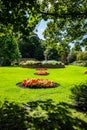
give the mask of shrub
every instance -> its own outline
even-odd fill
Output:
[[[4,36],[0,37],[0,61],[1,59],[0,64],[4,66],[8,66],[11,65],[12,62],[19,59],[20,58],[20,54],[18,46],[17,41],[14,37],[8,36]]]
[[[31,61],[21,62],[20,65],[27,65],[25,66],[30,65],[28,66],[36,65],[40,65],[42,63],[40,61],[36,61],[30,60]]]
[[[71,98],[73,99],[74,103],[75,106],[81,110],[87,111],[87,82],[83,83],[81,83],[77,85],[74,85],[74,88],[71,89],[72,94]]]
[[[87,61],[78,60],[80,61],[76,61],[72,63],[74,65],[87,67]]]
[[[87,52],[79,52],[77,55],[77,60],[83,60],[83,61],[87,60]]]
[[[53,60],[49,60],[48,61],[44,61],[43,60],[42,65],[65,65],[60,61]]]

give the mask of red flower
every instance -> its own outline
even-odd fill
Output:
[[[37,71],[39,72],[35,72],[34,74],[39,75],[48,75],[49,73],[45,71]]]
[[[22,82],[22,85],[26,87],[33,87],[31,88],[35,87],[33,88],[37,87],[41,88],[42,87],[46,88],[47,87],[55,87],[56,83],[50,80],[46,79],[41,79],[37,78],[39,79],[27,79]]]

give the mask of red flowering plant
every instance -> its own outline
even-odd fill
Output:
[[[47,68],[36,68],[36,70],[39,70],[33,74],[40,75],[48,75],[49,73],[43,70],[47,70]]]
[[[38,78],[39,79],[32,78],[34,79],[31,78],[29,79],[27,79],[23,80],[22,85],[23,87],[34,88],[50,88],[58,86],[56,85],[58,84],[50,80],[46,79],[42,79]]]
[[[36,68],[36,70],[41,70],[39,71],[47,70],[47,68]]]
[[[45,71],[37,71],[39,72],[35,72],[34,74],[39,75],[48,75],[49,73]]]

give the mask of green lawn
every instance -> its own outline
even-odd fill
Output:
[[[42,76],[34,75],[34,71],[35,72],[37,71],[34,69],[25,68],[15,67],[0,67],[0,98],[3,100],[5,98],[9,100],[21,102],[32,101],[33,99],[33,101],[41,99],[42,100],[51,98],[52,99],[58,103],[59,102],[63,101],[70,102],[70,98],[69,97],[70,93],[70,89],[73,85],[74,84],[78,84],[76,83],[82,82],[87,80],[87,75],[85,74],[84,73],[85,70],[87,70],[87,68],[83,67],[71,66],[66,66],[65,68],[57,69],[50,69],[46,70],[50,73],[48,76]],[[60,84],[60,86],[56,88],[40,89],[23,89],[17,86],[16,87],[16,83],[23,81],[23,80],[27,78],[41,78],[50,79]]]
[[[72,101],[70,97],[71,95],[71,90],[70,90],[73,86],[74,84],[78,84],[78,83],[87,81],[87,74],[84,74],[84,70],[85,72],[87,69],[86,67],[70,66],[66,66],[65,68],[55,69],[49,69],[47,70],[50,74],[46,76],[42,76],[34,75],[35,69],[26,68],[14,67],[0,67],[0,99],[2,103],[5,100],[3,99],[10,101],[8,102],[13,102],[17,103],[17,104],[30,102],[29,105],[33,110],[37,110],[35,112],[30,111],[31,114],[28,116],[32,117],[32,124],[36,126],[32,126],[30,130],[48,130],[52,128],[52,130],[86,130],[87,126],[87,115],[85,118],[84,113],[80,112],[75,109],[74,109],[69,105],[72,105]],[[16,84],[17,83],[22,81],[27,78],[40,78],[49,79],[54,81],[60,84],[60,86],[55,88],[37,89],[32,89],[26,88],[26,89],[18,87]],[[7,111],[9,114],[11,110],[14,114],[14,111],[12,111],[12,106],[18,110],[14,110],[18,119],[21,115],[18,115],[18,111],[20,109],[16,106],[11,104],[11,109],[7,110]],[[53,123],[49,125],[49,120],[46,119],[46,118],[50,117],[50,121],[54,122]],[[48,129],[45,125],[42,129],[42,124],[44,123],[49,126]],[[64,124],[58,124],[55,120],[58,120]],[[22,129],[18,126],[14,128],[16,129],[17,127],[20,130]],[[26,126],[27,129],[29,124],[30,129],[30,126],[29,121],[28,124]],[[1,119],[5,120],[3,115]],[[39,125],[37,122],[37,121],[39,121]],[[35,120],[36,118],[36,123],[35,124]],[[45,119],[41,119],[44,117]],[[39,106],[39,107],[36,106],[40,105]],[[39,113],[37,112],[38,110],[39,112]],[[48,115],[45,114],[49,113],[48,114]],[[3,124],[4,120],[2,123]],[[41,127],[40,125],[41,122]],[[62,106],[61,104],[62,102]]]

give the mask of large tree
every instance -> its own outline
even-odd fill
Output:
[[[39,5],[36,0],[15,0],[17,1],[9,0],[0,0],[0,23],[8,27],[9,25],[9,28],[12,28],[12,31],[16,33],[19,32],[22,34],[23,34],[23,36],[29,35],[29,31],[30,33],[33,29],[34,30],[35,27],[39,20],[39,16],[37,12],[39,7]]]
[[[86,41],[87,37],[84,38],[84,36],[87,35],[87,15],[86,17],[87,11],[87,0],[57,0],[51,1],[53,0],[47,0],[45,3],[45,0],[42,0],[42,3],[40,7],[40,10],[43,15],[43,16],[45,19],[47,18],[51,19],[49,23],[48,22],[47,27],[44,33],[44,37],[49,40],[50,39],[54,39],[56,43],[57,42],[61,42],[62,40],[67,38],[69,40],[66,42],[71,43],[71,42],[74,43],[76,45],[78,40],[78,44],[86,46],[85,45],[87,44],[86,42],[83,44],[83,39]]]
[[[36,25],[42,18],[47,19],[54,19],[55,22],[57,22],[59,27],[64,30],[67,29],[67,31],[70,35],[70,37],[73,33],[73,36],[74,40],[77,35],[80,39],[81,38],[79,34],[79,33],[83,35],[84,34],[86,33],[87,22],[86,17],[87,19],[86,13],[87,15],[87,0],[31,0],[17,0],[13,2],[13,0],[0,0],[0,23],[4,24],[5,25],[12,25],[13,29],[15,32],[19,31],[25,35],[28,35],[31,30],[33,30]],[[77,29],[77,33],[76,34],[75,29]],[[72,29],[73,31],[70,30]],[[84,32],[83,30],[84,28]]]
[[[20,54],[17,42],[18,41],[14,38],[16,37],[10,37],[12,36],[3,35],[5,36],[0,36],[0,65],[8,66],[11,65],[12,62],[19,59],[20,58]]]
[[[39,60],[43,60],[44,58],[43,52],[44,50],[44,45],[43,47],[42,42],[39,38],[37,34],[33,33],[29,36],[27,36],[25,37],[20,39],[19,42],[19,48],[23,59],[24,58],[34,58]]]
[[[42,18],[46,20],[48,19],[52,19],[53,21],[50,22],[49,27],[52,27],[51,30],[52,30],[49,34],[50,34],[50,38],[55,38],[55,35],[57,35],[57,39],[59,39],[67,37],[70,43],[71,42],[75,42],[76,40],[81,41],[86,34],[87,30],[87,0],[31,0],[18,0],[13,2],[12,0],[0,0],[0,19],[1,17],[0,23],[6,26],[8,26],[12,28],[13,32],[19,32],[24,35],[21,36],[24,36],[29,35],[32,30],[34,30],[34,29],[36,25]],[[57,31],[55,31],[55,29],[56,27],[57,29]],[[48,33],[46,37],[46,38],[48,37]],[[55,27],[54,30],[53,27],[54,27]],[[51,33],[52,32],[52,35]],[[51,37],[52,36],[54,37]]]

